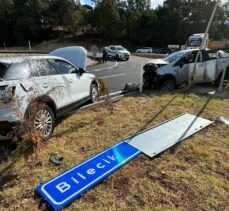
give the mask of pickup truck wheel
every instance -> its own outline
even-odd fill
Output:
[[[163,79],[160,85],[160,90],[163,91],[170,91],[174,89],[175,87],[175,81],[174,79],[170,77],[165,77],[167,78]]]
[[[34,126],[35,129],[41,132],[41,135],[43,139],[47,141],[51,136],[53,132],[55,125],[55,117],[53,112],[51,108],[46,105],[42,105],[35,114],[33,118],[33,122]]]
[[[148,89],[146,90],[152,89],[153,83],[148,80],[147,81],[147,76],[144,72],[143,77],[143,89]]]
[[[91,100],[89,100],[93,103],[98,102],[99,98],[99,90],[97,85],[95,84],[91,84],[90,91],[90,96]]]

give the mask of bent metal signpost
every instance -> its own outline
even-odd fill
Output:
[[[67,205],[75,199],[81,196],[85,192],[110,175],[141,153],[141,152],[128,144],[121,142],[116,145],[108,149],[88,160],[58,176],[45,183],[38,186],[37,190],[48,202],[56,211]]]
[[[48,202],[55,210],[59,210],[69,204],[75,199],[81,196],[85,192],[100,182],[119,169],[131,160],[138,156],[142,152],[148,156],[153,157],[180,142],[213,123],[208,120],[188,114],[183,114],[152,128],[139,133],[117,144],[84,162],[78,165],[58,176],[45,183],[38,186],[37,190]]]

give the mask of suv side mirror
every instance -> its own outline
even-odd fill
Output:
[[[82,75],[86,72],[85,71],[83,68],[79,68],[79,74]]]

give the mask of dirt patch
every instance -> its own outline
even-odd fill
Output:
[[[99,63],[98,62],[98,61],[91,59],[92,58],[87,58],[87,66],[93,66]]]

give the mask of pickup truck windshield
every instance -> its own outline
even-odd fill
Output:
[[[186,52],[176,52],[174,53],[173,53],[163,59],[167,62],[170,63],[171,63],[175,61],[179,58],[183,56],[185,53]]]

